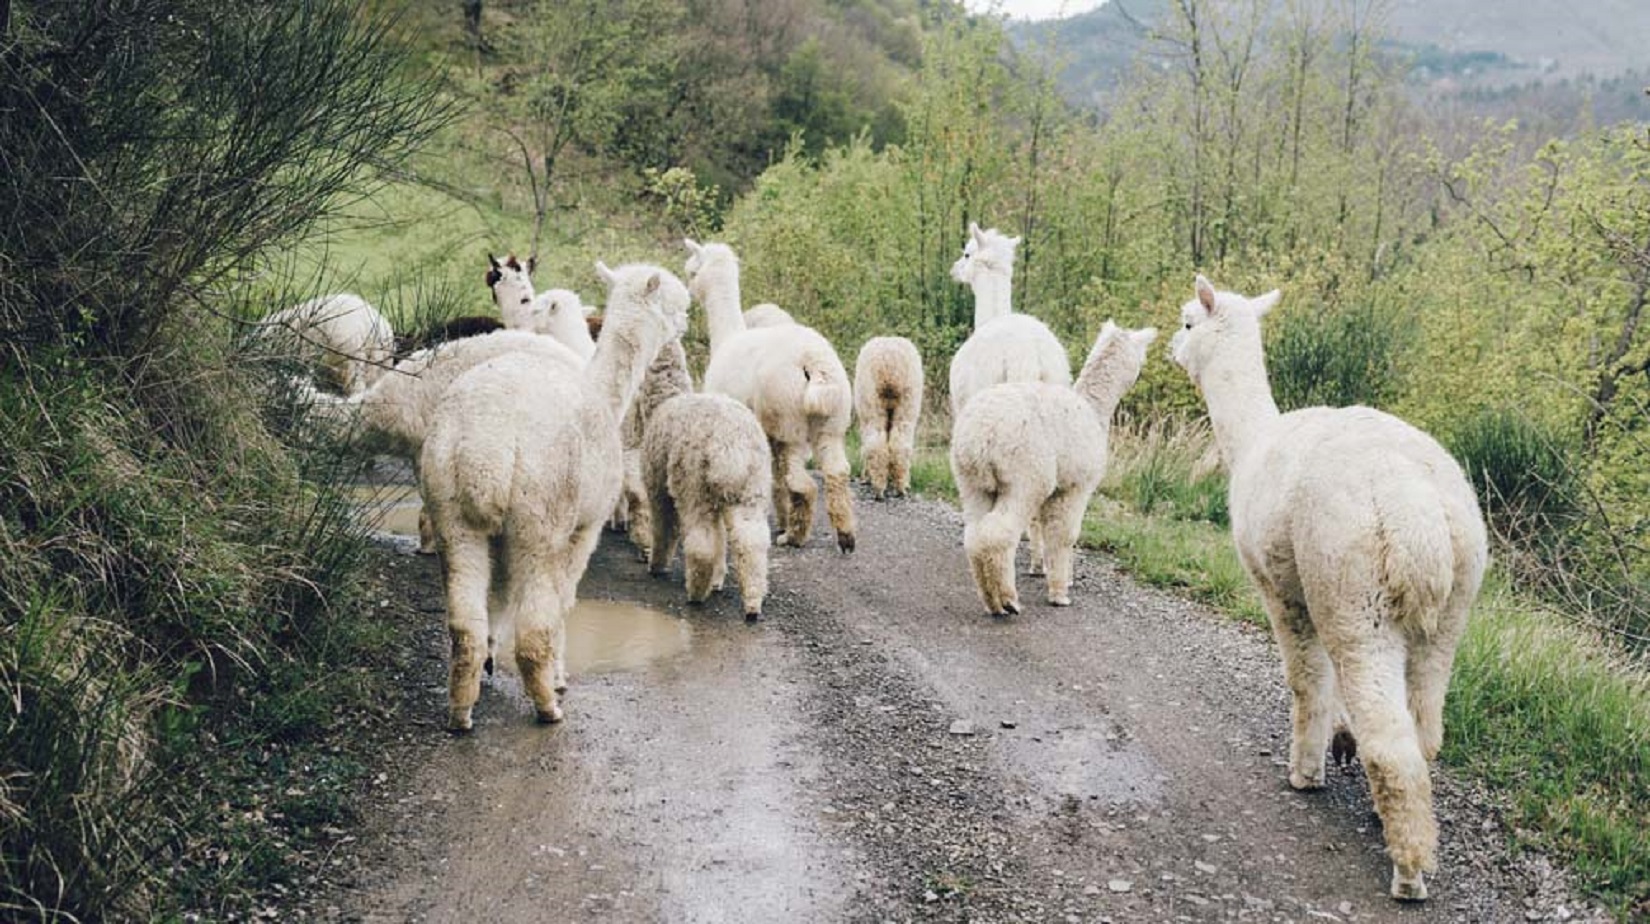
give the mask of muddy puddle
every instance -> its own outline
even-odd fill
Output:
[[[570,614],[568,625],[568,671],[575,675],[634,670],[687,651],[691,642],[691,626],[686,620],[649,608],[611,601],[581,599]],[[365,523],[374,533],[403,542],[417,542],[421,500],[415,487],[408,486],[358,486],[350,492]],[[513,669],[513,657],[507,649],[501,663]]]

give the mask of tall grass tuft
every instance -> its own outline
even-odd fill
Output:
[[[1225,474],[1220,469],[1212,432],[1205,420],[1186,421],[1170,417],[1156,416],[1146,419],[1122,419],[1112,427],[1107,472],[1100,491],[1123,502],[1141,514],[1165,516],[1184,520],[1205,521],[1224,526],[1229,523]]]

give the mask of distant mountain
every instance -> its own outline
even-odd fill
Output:
[[[1556,87],[1567,87],[1577,100],[1609,96],[1610,115],[1650,117],[1650,106],[1639,92],[1638,76],[1650,73],[1650,0],[1392,0],[1382,10],[1383,52],[1412,66],[1411,82],[1422,92],[1501,102],[1529,91],[1550,100]],[[1105,109],[1108,94],[1118,87],[1145,48],[1150,28],[1171,14],[1171,0],[1112,0],[1097,10],[1060,20],[1010,24],[1009,32],[1022,52],[1062,62],[1061,87],[1068,99],[1079,105]]]

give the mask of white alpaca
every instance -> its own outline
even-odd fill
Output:
[[[650,364],[622,426],[622,442],[624,449],[624,482],[620,502],[609,525],[616,529],[625,530],[644,561],[649,557],[653,535],[647,489],[643,477],[643,442],[648,416],[658,405],[675,396],[694,391],[685,353],[679,340],[665,344]]]
[[[1437,826],[1432,810],[1429,768],[1443,741],[1443,706],[1453,659],[1487,563],[1486,532],[1473,490],[1455,460],[1427,435],[1389,414],[1363,407],[1304,409],[1280,415],[1267,382],[1259,320],[1280,299],[1277,290],[1253,299],[1215,289],[1198,275],[1195,298],[1185,305],[1171,352],[1203,393],[1229,478],[1230,517],[1238,553],[1265,602],[1293,697],[1290,783],[1297,789],[1321,788],[1332,727],[1343,708],[1350,719],[1394,866],[1391,895],[1416,901],[1427,897],[1424,873],[1436,870]]]
[[[360,436],[377,440],[385,452],[412,460],[416,475],[422,444],[443,393],[459,376],[483,362],[511,352],[527,352],[578,370],[584,368],[584,360],[557,340],[528,332],[505,330],[449,342],[412,354],[394,366],[370,388],[347,399],[338,399],[308,390],[309,398],[321,418],[341,422],[353,413],[358,421]],[[434,536],[426,510],[419,513],[420,553],[435,552]]]
[[[866,342],[857,357],[854,381],[855,403],[860,429],[863,470],[879,500],[890,490],[902,496],[910,489],[910,467],[914,450],[917,424],[923,401],[924,377],[920,354],[912,341],[902,337],[877,337]]]
[[[788,545],[803,546],[811,528],[817,490],[805,467],[810,447],[824,476],[827,512],[842,552],[854,550],[854,521],[845,438],[852,414],[852,393],[846,372],[830,343],[814,329],[795,324],[747,330],[740,308],[738,259],[724,243],[699,244],[687,239],[689,284],[694,296],[706,309],[712,354],[704,377],[704,391],[727,394],[751,408],[769,439],[773,455],[773,502]]]
[[[698,604],[723,585],[730,548],[747,621],[758,620],[767,589],[769,535],[767,514],[771,485],[771,457],[766,435],[750,409],[732,398],[721,394],[682,394],[663,402],[649,415],[643,447],[643,471],[651,513],[650,572],[667,573],[679,539],[683,546],[688,600]]]
[[[393,359],[395,344],[394,331],[383,315],[356,294],[341,293],[316,298],[269,315],[259,323],[260,336],[292,349],[296,356],[308,362],[318,362],[330,375],[346,395],[357,394],[377,381]]]
[[[975,394],[998,383],[1024,381],[1064,385],[1072,382],[1068,358],[1064,348],[1044,324],[1031,316],[1012,313],[1011,284],[1015,249],[1021,239],[1006,237],[994,229],[982,231],[977,224],[970,223],[970,239],[950,272],[953,279],[971,287],[975,294],[974,331],[953,357],[949,370],[950,406],[955,418]]]
[[[577,293],[564,289],[552,289],[536,294],[530,277],[533,261],[524,266],[511,254],[502,262],[489,255],[489,269],[486,280],[505,326],[513,330],[525,330],[554,337],[585,359],[590,359],[595,351],[595,340],[587,320],[593,309],[583,306]]]
[[[652,357],[685,330],[689,295],[676,276],[653,266],[626,266],[614,271],[598,265],[610,288],[604,333],[593,360],[583,372],[522,352],[499,357],[466,372],[446,391],[434,417],[421,454],[421,489],[445,561],[448,620],[452,644],[449,727],[455,731],[470,730],[489,629],[494,622],[515,627],[516,661],[541,722],[558,722],[563,716],[557,693],[565,684],[565,618],[606,519],[618,497],[623,479],[620,425]],[[488,599],[496,545],[505,577],[504,612],[489,612]]]
[[[1048,602],[1057,606],[1070,605],[1073,553],[1087,505],[1106,470],[1110,421],[1123,394],[1135,383],[1145,362],[1147,346],[1157,335],[1156,329],[1124,330],[1106,321],[1074,386],[1034,382],[1005,383],[988,388],[971,399],[953,427],[950,461],[965,515],[964,544],[981,601],[992,616],[1020,612],[1014,572],[1014,551],[1021,533],[1031,528],[1048,555],[1047,578]]]
[[[796,323],[793,317],[787,312],[775,304],[769,303],[764,303],[752,307],[744,312],[744,320],[746,328],[755,328],[788,325]]]

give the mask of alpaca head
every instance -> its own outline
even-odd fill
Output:
[[[558,324],[584,323],[584,318],[594,312],[593,306],[584,306],[579,296],[574,291],[563,289],[550,289],[537,294],[534,301],[536,310],[542,311]]]
[[[690,253],[684,268],[688,281],[688,287],[693,297],[702,302],[708,286],[724,275],[726,271],[737,272],[738,260],[733,250],[726,244],[713,242],[701,244],[690,238],[684,238],[684,245]]]
[[[1170,353],[1175,362],[1183,367],[1195,383],[1200,383],[1201,377],[1217,356],[1231,348],[1224,345],[1243,340],[1250,340],[1259,348],[1259,319],[1276,305],[1282,295],[1277,289],[1253,298],[1230,292],[1217,292],[1205,277],[1198,275],[1195,281],[1195,298],[1185,304],[1181,311],[1181,327],[1171,340]]]
[[[1080,378],[1098,374],[1122,386],[1119,394],[1133,385],[1138,378],[1146,362],[1149,346],[1158,336],[1158,329],[1150,327],[1135,330],[1120,328],[1109,318],[1103,325],[1086,359]]]
[[[1015,249],[1022,239],[1018,237],[1008,237],[993,229],[982,230],[977,223],[970,222],[968,238],[962,256],[951,266],[950,275],[956,281],[965,285],[971,285],[983,274],[993,274],[1006,275],[1012,272]]]
[[[485,278],[500,313],[507,316],[528,310],[534,299],[534,293],[530,275],[536,265],[536,260],[530,258],[525,266],[511,253],[502,262],[488,253],[490,267]]]
[[[627,327],[638,321],[651,321],[660,325],[662,343],[679,338],[686,332],[688,321],[689,292],[677,276],[659,267],[643,264],[630,264],[612,270],[599,260],[595,268],[610,290],[603,318],[605,327]]]

